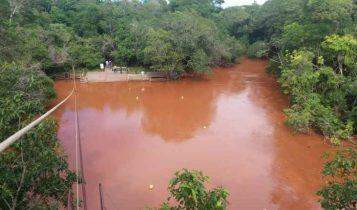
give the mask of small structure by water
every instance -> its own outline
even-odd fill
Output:
[[[150,81],[165,80],[168,78],[166,73],[162,72],[150,72],[138,74],[119,72],[121,71],[113,71],[109,69],[104,70],[106,71],[95,71],[87,72],[86,76],[84,77],[82,81],[85,82],[109,82],[130,81]]]

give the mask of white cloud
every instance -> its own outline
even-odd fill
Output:
[[[252,4],[254,1],[255,0],[225,0],[225,3],[223,5],[224,8],[233,6],[237,6],[248,5]],[[257,3],[259,4],[263,4],[266,0],[256,0]]]

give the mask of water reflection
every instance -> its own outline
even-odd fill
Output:
[[[86,112],[89,108],[94,111],[103,112],[109,108],[112,112],[123,111],[128,116],[134,114],[142,113],[143,116],[141,121],[142,127],[146,132],[154,135],[158,135],[166,141],[180,141],[192,138],[198,130],[209,126],[215,114],[216,105],[215,102],[217,96],[225,86],[213,85],[208,81],[175,82],[158,84],[156,83],[130,83],[108,84],[82,85],[79,92],[80,96],[80,112]]]
[[[241,64],[231,68],[215,70],[214,74],[205,79],[158,83],[144,83],[140,82],[95,84],[81,84],[79,91],[79,112],[81,136],[83,141],[84,161],[88,195],[88,204],[91,209],[99,209],[98,182],[103,183],[107,209],[138,209],[147,205],[158,206],[167,196],[166,188],[169,179],[175,171],[181,168],[188,168],[201,170],[212,178],[211,186],[224,186],[230,190],[230,209],[317,209],[314,192],[321,182],[318,172],[321,162],[318,157],[326,147],[321,144],[321,139],[317,136],[294,135],[283,125],[284,117],[282,109],[287,106],[287,99],[280,94],[274,78],[264,73],[265,62],[244,59]],[[70,156],[70,164],[72,164],[74,143],[73,138],[73,103],[69,102],[66,107],[56,114],[60,121],[58,135]],[[61,99],[70,91],[71,83],[59,82],[55,84]],[[149,183],[156,187],[152,192],[148,190]]]
[[[150,89],[146,91],[142,98],[143,115],[142,124],[144,131],[155,135],[158,135],[166,141],[179,141],[191,139],[201,130],[209,127],[216,114],[216,103],[217,95],[221,92],[218,90],[222,87],[210,85],[212,84],[208,81],[197,81],[195,82],[186,82],[168,83],[162,84],[159,91],[156,89]]]

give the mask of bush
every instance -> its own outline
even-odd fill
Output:
[[[228,204],[227,199],[228,195],[229,195],[228,191],[223,188],[216,188],[212,190],[206,190],[205,183],[208,179],[208,177],[203,175],[203,173],[198,171],[191,171],[184,169],[175,173],[175,177],[171,179],[168,189],[171,195],[168,199],[168,201],[173,197],[178,205],[171,208],[168,203],[164,203],[159,210],[185,210],[183,209],[192,210],[222,210],[226,209]]]
[[[330,161],[325,163],[322,173],[326,178],[327,176],[329,180],[326,185],[321,188],[317,193],[317,195],[321,196],[320,203],[323,209],[356,209],[357,199],[357,153],[356,148],[351,148],[337,152],[332,161]]]
[[[42,72],[36,68],[29,68],[18,65],[10,64],[3,64],[0,68],[0,79],[1,77],[0,90],[0,138],[5,139],[18,129],[19,124],[22,121],[33,117],[37,114],[44,112],[46,107],[55,96],[55,91],[53,87],[53,81]]]
[[[262,41],[257,41],[249,46],[247,52],[248,57],[253,58],[261,58],[266,57],[269,49],[266,43]]]
[[[281,74],[281,66],[277,56],[276,56],[269,60],[269,61],[267,69],[267,72],[270,73],[277,75],[279,77]]]
[[[295,51],[290,55],[286,56],[285,60],[290,61],[281,67],[282,71],[279,80],[282,89],[285,94],[289,94],[291,98],[292,107],[285,111],[288,117],[287,124],[299,132],[307,132],[311,127],[317,129],[325,136],[330,139],[333,144],[339,144],[341,139],[349,138],[353,133],[353,128],[354,120],[346,115],[345,119],[341,117],[345,112],[349,113],[347,109],[346,92],[348,86],[342,75],[337,75],[331,67],[320,66],[322,62],[316,66],[313,60],[317,60],[314,54],[305,50]],[[320,56],[318,60],[324,60]]]

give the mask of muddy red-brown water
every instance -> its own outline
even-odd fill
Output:
[[[328,148],[321,137],[315,134],[305,135],[295,134],[284,125],[285,116],[282,110],[288,106],[287,97],[283,96],[275,79],[265,71],[266,61],[243,59],[241,63],[231,68],[217,68],[206,78],[166,82],[130,82],[78,84],[78,113],[83,155],[83,163],[88,209],[100,209],[98,184],[102,182],[105,209],[140,209],[148,206],[157,207],[168,197],[167,187],[169,180],[177,170],[184,168],[200,170],[210,177],[209,187],[222,186],[229,190],[229,209],[319,209],[318,198],[315,193],[323,182],[320,173],[323,161],[322,155]],[[74,113],[73,99],[55,114],[59,122],[58,136],[69,157],[69,163],[73,169],[75,157]],[[64,98],[72,88],[72,82],[59,81],[55,83],[59,99]],[[151,184],[155,186],[153,190],[148,190]]]

